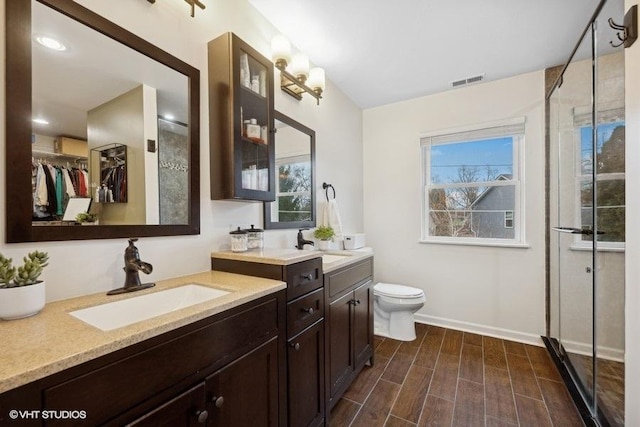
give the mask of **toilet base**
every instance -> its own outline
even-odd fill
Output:
[[[402,341],[414,341],[416,338],[414,316],[413,312],[409,311],[401,311],[388,313],[384,312],[374,305],[374,334],[380,336]]]

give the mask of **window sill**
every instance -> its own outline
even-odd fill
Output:
[[[526,243],[508,242],[502,241],[498,242],[482,241],[475,241],[465,240],[461,241],[457,240],[445,240],[425,239],[421,239],[418,243],[425,244],[441,244],[446,245],[469,246],[498,247],[508,248],[525,249],[530,248],[530,245]]]

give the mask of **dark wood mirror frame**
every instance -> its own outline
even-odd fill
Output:
[[[199,113],[199,84],[200,74],[199,70],[180,60],[147,41],[135,35],[77,3],[67,0],[36,0],[41,3],[163,64],[188,77],[189,109],[189,206],[189,223],[185,225],[155,225],[61,226],[32,226],[32,221],[31,168],[32,103],[31,16],[31,0],[7,0],[5,4],[6,50],[6,78],[5,85],[6,107],[6,146],[5,155],[6,193],[6,243],[37,241],[77,240],[200,234]]]
[[[316,211],[315,190],[316,181],[315,178],[315,131],[307,127],[278,111],[274,111],[274,118],[309,136],[310,138],[311,177],[312,184],[311,187],[312,213],[312,221],[292,221],[286,222],[272,221],[271,215],[270,202],[264,202],[264,229],[284,229],[307,228],[311,228],[316,226],[317,215]],[[276,132],[274,139],[276,145],[278,137]],[[274,166],[274,170],[277,175],[277,166]],[[278,179],[276,175],[276,180]]]

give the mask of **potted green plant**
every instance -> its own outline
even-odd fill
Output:
[[[97,224],[97,216],[98,215],[85,212],[80,212],[82,213],[77,214],[76,219],[75,217],[76,222],[81,224],[82,225],[93,225]]]
[[[48,253],[35,250],[23,258],[23,265],[17,268],[12,265],[12,259],[0,254],[0,318],[7,320],[18,319],[35,315],[43,309],[45,304],[45,282],[39,278],[48,263]]]
[[[329,250],[329,245],[335,233],[331,226],[322,225],[317,227],[314,231],[314,236],[318,241],[318,248],[321,250]]]

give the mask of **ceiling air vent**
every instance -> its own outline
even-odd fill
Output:
[[[478,82],[483,80],[484,78],[484,74],[474,76],[452,82],[451,85],[453,88],[458,87],[469,84]]]

